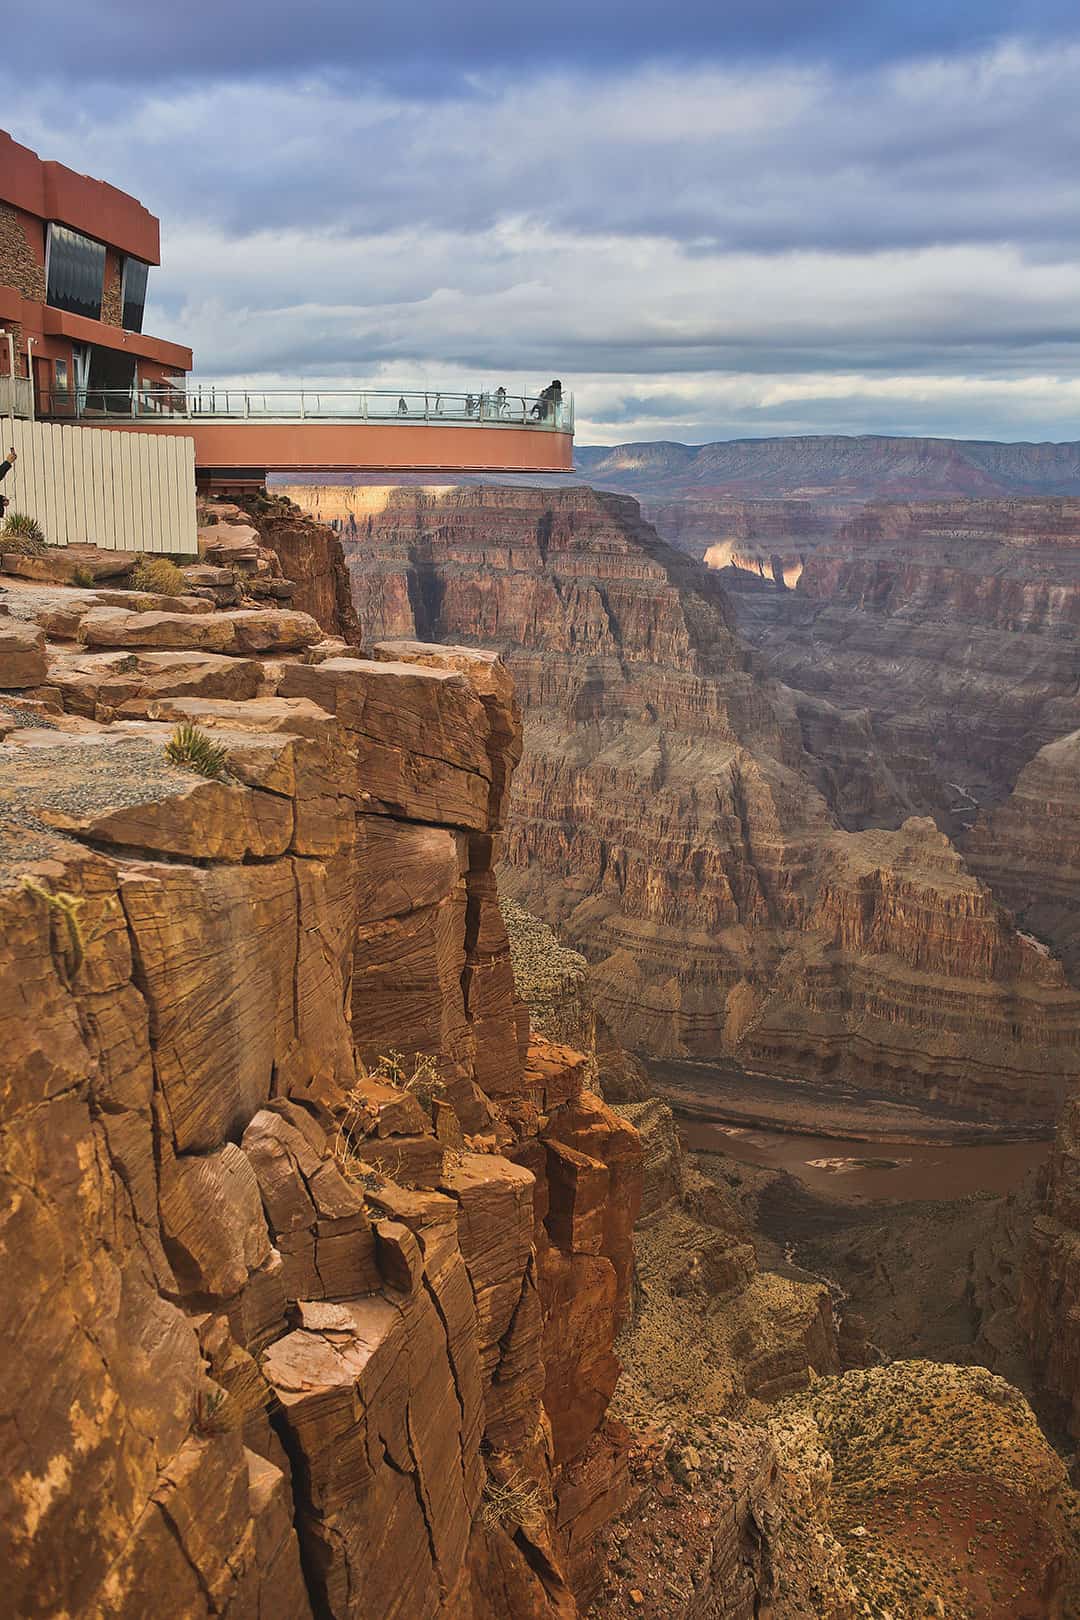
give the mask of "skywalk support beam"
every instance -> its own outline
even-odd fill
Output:
[[[156,421],[108,422],[110,430],[194,438],[199,473],[212,475],[216,469],[247,472],[254,476],[280,470],[311,471],[461,472],[564,473],[573,469],[573,433],[524,426],[480,423],[284,421],[200,421],[196,418],[168,422]]]

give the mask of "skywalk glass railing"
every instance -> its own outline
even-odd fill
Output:
[[[174,387],[167,385],[119,390],[93,388],[45,391],[38,400],[38,413],[51,419],[84,421],[182,419],[209,421],[296,421],[452,423],[465,425],[510,426],[572,433],[574,421],[573,397],[567,393],[555,398],[547,389],[537,395],[515,394],[501,387],[461,393],[429,389],[383,390],[290,389],[270,390],[203,384]]]

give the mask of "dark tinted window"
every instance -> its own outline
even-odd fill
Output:
[[[94,345],[91,350],[86,399],[86,409],[91,412],[113,412],[126,409],[135,378],[135,361],[133,356]]]
[[[53,223],[49,228],[49,243],[47,301],[51,306],[94,319],[100,319],[105,265],[105,246],[67,227]]]
[[[122,326],[126,331],[141,332],[147,288],[148,266],[145,262],[126,256],[123,262],[123,305]]]

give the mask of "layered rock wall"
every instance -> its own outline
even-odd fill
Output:
[[[877,745],[911,794],[951,831],[970,827],[981,805],[993,805],[1007,793],[1036,750],[1080,726],[1075,674],[1080,638],[1080,500],[1041,499],[870,505],[803,547],[804,565],[793,590],[779,589],[718,554],[714,559],[737,595],[739,628],[763,655],[767,669],[790,685],[839,705],[868,710]]]
[[[14,622],[74,638],[39,648],[66,684],[0,671],[0,1007],[5,1346],[0,1401],[10,1442],[0,1519],[10,1612],[301,1619],[310,1613],[360,1620],[571,1620],[597,1527],[626,1498],[625,1443],[601,1428],[619,1368],[612,1350],[627,1296],[641,1168],[637,1133],[582,1087],[584,1059],[527,1034],[491,873],[520,735],[508,679],[493,656],[429,649],[388,664],[340,657],[304,613],[121,613],[86,592],[8,592]],[[98,657],[140,681],[127,718],[104,720]],[[196,771],[165,753],[180,721],[225,752]]]

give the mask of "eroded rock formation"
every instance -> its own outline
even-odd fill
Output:
[[[5,665],[0,703],[0,1131],[7,1342],[0,1385],[9,1452],[0,1494],[6,1607],[22,1615],[341,1617],[351,1620],[571,1620],[592,1571],[595,1530],[626,1499],[626,1437],[602,1424],[619,1369],[612,1347],[627,1301],[641,1172],[637,1133],[583,1086],[584,1058],[527,1033],[491,871],[520,740],[509,680],[491,654],[426,649],[388,664],[342,657],[312,618],[294,611],[124,613],[88,592],[11,585],[7,621],[32,627],[33,659]],[[202,754],[166,756],[179,722],[200,728]]]
[[[1080,1099],[1074,1096],[1064,1109],[1053,1152],[1038,1188],[1019,1292],[1019,1314],[1037,1381],[1059,1403],[1068,1433],[1080,1440],[1080,1171]]]

